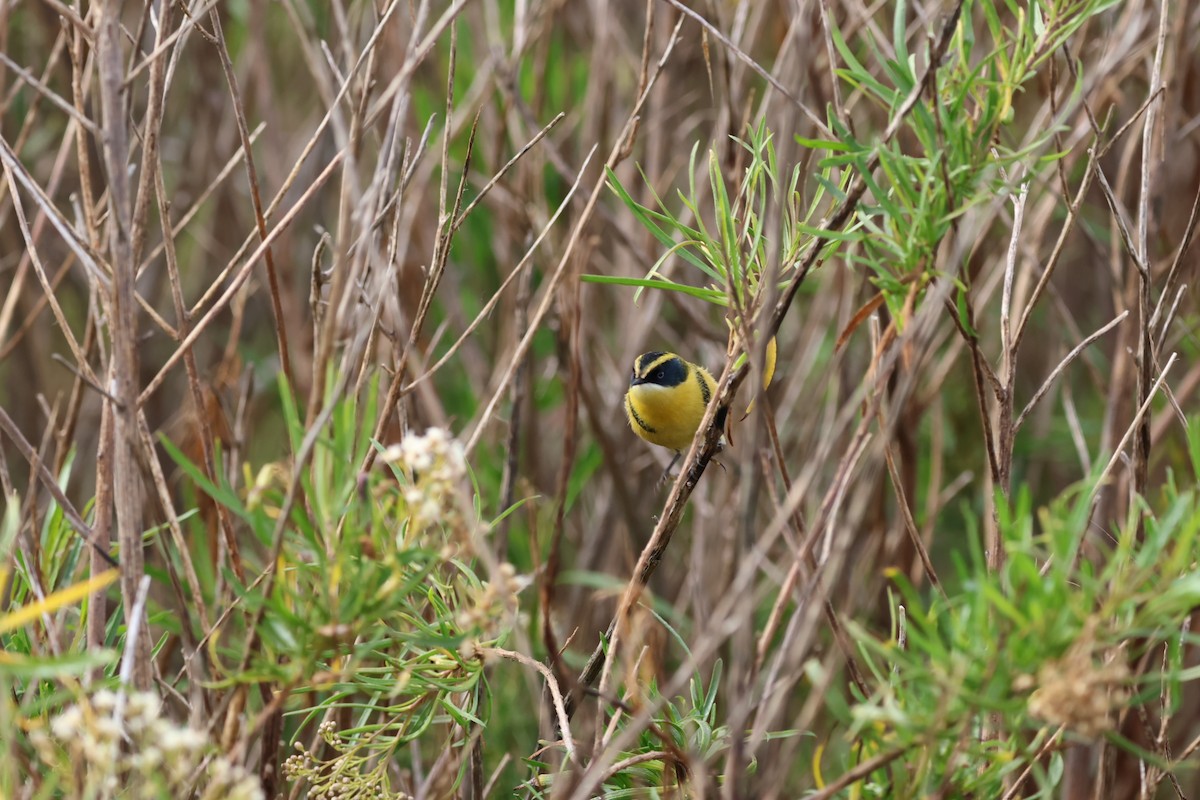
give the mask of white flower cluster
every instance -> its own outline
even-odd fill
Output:
[[[287,758],[283,767],[284,775],[291,781],[305,780],[309,782],[308,796],[314,800],[413,800],[403,792],[394,792],[387,788],[385,775],[376,767],[374,771],[363,772],[358,769],[364,764],[364,759],[355,755],[355,746],[342,738],[334,722],[327,720],[318,727],[318,736],[338,754],[330,761],[322,762],[299,741],[293,743],[297,753]]]
[[[68,707],[51,720],[47,729],[32,730],[30,737],[41,761],[64,779],[66,785],[75,785],[78,797],[101,798],[123,797],[160,798],[186,795],[209,749],[207,737],[200,731],[182,726],[163,716],[159,698],[151,693],[128,692],[122,705],[118,693],[102,688],[91,697]],[[257,778],[221,755],[210,760],[199,783],[198,796],[204,800],[263,800],[264,796]]]
[[[403,495],[410,521],[410,527],[417,533],[437,524],[457,520],[455,496],[467,472],[464,447],[447,431],[440,428],[430,428],[423,435],[409,434],[399,443],[386,448],[380,457],[384,462],[399,465],[411,481],[403,488]]]

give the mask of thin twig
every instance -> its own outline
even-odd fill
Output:
[[[276,224],[269,234],[247,258],[234,278],[208,311],[196,324],[171,355],[166,360],[155,376],[142,391],[139,397],[139,404],[144,404],[162,384],[170,370],[183,358],[185,351],[192,347],[202,334],[228,306],[250,275],[257,261],[274,240],[280,236],[307,205],[333,173],[343,158],[344,151],[335,155],[290,209]]]
[[[16,424],[0,405],[0,428],[6,434],[29,464],[35,468],[35,474],[60,506],[64,516],[79,535],[93,547],[109,565],[115,567],[119,564],[107,551],[103,543],[96,540],[92,530],[86,523],[62,490],[54,476],[37,456],[37,452],[25,438]]]
[[[52,353],[50,357],[69,371],[78,379],[116,406],[120,405],[119,400],[98,383],[93,377],[87,375],[59,353]]]
[[[528,274],[526,268],[533,263],[533,258],[544,241],[553,229],[554,225],[569,205],[577,191],[595,152],[594,148],[588,154],[576,175],[573,183],[560,203],[540,231],[538,235],[526,249],[525,254],[454,343],[448,348],[447,352],[432,365],[427,367],[409,383],[403,386],[398,397],[408,394],[446,365],[483,321],[487,319],[498,304],[507,287],[521,275]],[[529,330],[527,321],[524,330]]]
[[[1103,485],[1107,477],[1123,454],[1124,450],[1130,439],[1133,436],[1159,388],[1162,384],[1167,374],[1178,357],[1178,353],[1172,353],[1166,364],[1155,383],[1151,388],[1145,400],[1141,405],[1122,438],[1114,450],[1113,454],[1095,482],[1092,494],[1095,495]]]
[[[573,762],[579,763],[578,755],[571,735],[569,718],[566,711],[564,696],[551,670],[542,663],[519,652],[491,647],[482,647],[479,652],[485,659],[492,656],[500,657],[515,661],[540,673],[545,680],[551,694],[559,724],[559,732],[563,739],[563,744],[569,759]]]
[[[215,7],[208,13],[220,61],[230,93],[246,171],[258,234],[261,241],[265,241],[268,235],[267,222],[261,196],[256,166],[251,147],[251,138],[244,107],[235,72],[224,36],[219,13]],[[295,377],[293,373],[280,285],[272,249],[268,245],[262,254],[267,276],[269,293],[274,320],[281,371],[291,385],[295,386]]]
[[[880,754],[860,763],[853,768],[843,773],[819,791],[806,797],[806,800],[829,800],[846,787],[866,778],[873,772],[886,766],[904,755],[918,745],[909,745],[891,750]]]
[[[893,453],[893,448],[889,441],[884,447],[885,461],[896,498],[897,504],[901,511],[905,529],[927,575],[931,583],[942,597],[946,599],[946,592],[939,579],[919,530],[913,517],[909,501],[905,494],[903,485]],[[885,427],[881,411],[880,413],[881,427]]]
[[[832,137],[833,133],[829,130],[825,120],[818,115],[780,83],[778,79],[735,44],[720,30],[701,15],[678,0],[664,0],[683,14],[697,22],[708,34],[712,36],[792,103],[824,134]]]
[[[555,127],[566,117],[565,112],[561,112],[548,123],[499,169],[480,190],[478,194],[462,210],[455,218],[451,230],[452,234],[458,230],[474,208],[484,199],[495,185],[506,175],[509,170],[535,146]]]
[[[1000,323],[1001,345],[1005,366],[1003,372],[1005,381],[1011,385],[1015,368],[1016,351],[1010,345],[1012,336],[1010,316],[1014,275],[1016,270],[1017,255],[1029,186],[1029,181],[1023,181],[1017,195],[1013,200],[1014,214],[1005,268],[1001,300]]]
[[[1087,337],[1072,349],[1062,361],[1054,368],[1022,411],[1017,417],[1013,425],[1013,435],[1019,430],[1025,418],[1049,390],[1054,382],[1067,366],[1079,356],[1085,348],[1122,322],[1130,313],[1128,309]]]
[[[531,344],[554,300],[557,287],[564,276],[567,265],[580,241],[601,195],[600,189],[606,178],[602,172],[591,189],[587,202],[579,216],[566,243],[558,264],[546,282],[541,299],[535,312],[530,318],[528,331],[518,344],[515,352],[497,388],[479,416],[477,425],[465,444],[465,449],[468,456],[474,449],[491,420],[496,406],[506,390],[520,361]],[[654,73],[643,91],[637,98],[627,118],[621,134],[616,139],[605,164],[608,169],[615,167],[627,137],[678,39],[679,26],[676,26],[665,50],[658,62]],[[594,145],[588,156],[595,150]]]
[[[1046,739],[1032,757],[1028,758],[1028,762],[1025,768],[1016,778],[1000,800],[1012,800],[1023,791],[1025,781],[1036,766],[1041,764],[1043,759],[1058,742],[1066,729],[1066,725],[1060,725],[1051,736]]]
[[[10,58],[4,52],[0,50],[0,62],[19,75],[23,81],[31,86],[90,133],[95,136],[99,136],[99,131],[94,123],[63,98]]]

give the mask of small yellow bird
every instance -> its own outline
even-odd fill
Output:
[[[690,446],[708,405],[717,388],[714,378],[704,367],[686,361],[673,353],[656,351],[642,354],[635,359],[632,375],[625,399],[625,410],[633,431],[646,441],[678,452]]]
[[[690,446],[708,405],[717,390],[717,384],[710,372],[702,366],[689,362],[670,352],[653,351],[642,354],[635,359],[629,386],[625,396],[625,411],[632,430],[644,440],[675,451],[675,456],[664,474],[665,478],[686,449]],[[774,372],[776,346],[773,338],[768,344],[767,353],[768,360],[764,386],[768,385]],[[726,413],[718,411],[717,426],[724,429]]]

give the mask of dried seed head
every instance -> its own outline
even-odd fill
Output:
[[[1098,662],[1094,654],[1096,646],[1091,636],[1085,634],[1059,659],[1045,663],[1038,671],[1036,687],[1029,697],[1028,706],[1031,714],[1054,725],[1062,725],[1085,737],[1094,738],[1113,728],[1114,712],[1127,702],[1129,671],[1118,652],[1110,652]]]

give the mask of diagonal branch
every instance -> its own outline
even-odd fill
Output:
[[[616,651],[620,625],[634,606],[659,564],[682,517],[687,501],[716,451],[721,431],[714,423],[719,409],[729,409],[749,370],[750,358],[737,369],[732,369],[733,359],[739,354],[731,353],[720,379],[717,397],[710,403],[655,529],[640,555],[607,633],[597,645],[580,675],[579,682],[568,706],[568,713],[573,713],[580,690],[594,684]],[[818,232],[786,290],[774,308],[766,334],[768,338],[775,335],[806,277],[818,260],[822,250],[820,234],[838,231],[848,222],[868,187],[862,173],[856,173],[851,186],[838,208],[820,224]],[[915,107],[929,83],[926,75],[918,82],[890,121],[864,171],[871,172],[879,166],[879,153],[898,132],[904,119]],[[927,72],[936,69],[948,47],[961,15],[963,2],[959,0],[944,22],[939,36],[931,50]]]
[[[1108,323],[1087,337],[1068,353],[1066,357],[1055,367],[1016,419],[1012,429],[1014,436],[1020,428],[1026,417],[1049,390],[1055,381],[1065,368],[1080,355],[1085,348],[1123,321],[1130,314],[1128,309]]]

